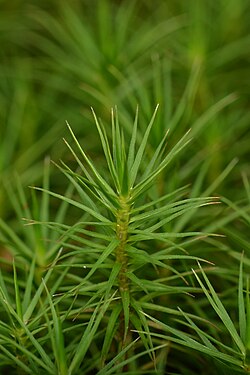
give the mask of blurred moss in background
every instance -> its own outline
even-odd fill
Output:
[[[185,157],[189,164],[175,172],[175,179],[190,183],[199,170],[202,162],[207,168],[204,184],[211,183],[236,156],[239,161],[217,193],[240,199],[245,193],[241,177],[242,173],[249,177],[249,145],[250,139],[249,110],[250,77],[249,72],[250,46],[249,21],[250,5],[248,0],[235,0],[203,1],[195,0],[153,1],[82,0],[62,1],[13,1],[1,0],[0,5],[0,176],[1,217],[12,219],[12,210],[7,198],[8,184],[15,186],[16,172],[24,187],[39,182],[43,173],[43,160],[48,155],[55,160],[61,158],[65,149],[61,140],[66,132],[65,119],[73,126],[78,137],[83,138],[90,152],[98,158],[98,146],[97,135],[92,129],[91,106],[104,121],[109,121],[111,107],[117,106],[125,128],[129,132],[135,108],[138,104],[142,126],[148,121],[157,103],[160,105],[159,115],[150,140],[152,148],[161,140],[166,130],[170,129],[173,143],[190,127],[196,128],[197,139]],[[62,182],[55,173],[51,183],[59,186]]]

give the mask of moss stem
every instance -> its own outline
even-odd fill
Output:
[[[117,218],[116,233],[119,240],[119,244],[116,249],[116,261],[121,264],[121,268],[118,279],[119,289],[120,292],[129,291],[129,281],[127,277],[128,259],[127,250],[126,252],[126,247],[128,236],[129,217],[130,211],[130,206],[126,197],[121,196],[119,200],[120,208],[117,212]]]

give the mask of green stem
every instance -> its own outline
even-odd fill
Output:
[[[116,260],[121,266],[121,268],[118,277],[118,284],[119,290],[121,297],[125,292],[129,292],[129,280],[127,276],[128,264],[128,256],[126,247],[128,238],[128,231],[130,215],[130,210],[131,206],[128,202],[128,197],[120,196],[119,200],[120,208],[117,212],[117,216],[116,235],[119,240],[119,244],[116,249]],[[122,313],[120,318],[119,337],[119,351],[131,342],[131,335],[129,331],[124,338],[125,331],[124,318],[124,314]],[[127,372],[127,365],[121,369],[121,372]],[[128,353],[124,356],[127,357]]]
[[[116,261],[121,264],[121,269],[118,278],[119,292],[129,291],[129,281],[127,277],[128,259],[126,247],[128,236],[129,217],[130,211],[130,205],[126,202],[129,200],[125,197],[121,196],[119,200],[120,208],[117,213],[117,222],[116,231],[117,237],[120,242],[116,250]]]

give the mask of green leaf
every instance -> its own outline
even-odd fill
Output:
[[[158,111],[158,104],[149,123],[149,124],[146,130],[139,148],[132,166],[130,171],[129,172],[129,186],[131,187],[133,186],[136,179],[137,175],[142,159],[147,143],[149,135],[155,119],[157,111]]]
[[[153,342],[150,333],[148,322],[144,314],[143,315],[143,310],[140,302],[135,300],[134,297],[131,302],[131,306],[132,306],[136,313],[136,316],[135,314],[131,314],[131,321],[133,324],[135,328],[139,333],[142,341],[145,347],[145,349],[149,350],[149,355],[152,361],[155,362],[155,355]],[[139,332],[144,330],[148,334],[146,335],[145,335],[141,332]]]
[[[7,237],[6,239],[4,238],[5,241],[10,240],[15,245],[16,249],[29,258],[32,258],[33,254],[32,251],[28,245],[21,240],[19,236],[15,233],[15,231],[0,218],[0,227],[2,231],[2,233],[6,235]]]
[[[66,196],[59,194],[41,188],[35,187],[31,187],[34,189],[40,191],[46,192],[46,193],[51,195],[78,208],[83,211],[85,211],[87,212],[94,217],[102,222],[107,223],[111,223],[110,220],[109,220],[99,213],[85,205],[74,200],[66,197]]]
[[[22,311],[25,312],[31,302],[31,296],[32,290],[35,274],[35,269],[36,261],[35,257],[34,257],[29,269],[29,273],[25,288],[25,290],[22,303]]]
[[[189,130],[177,143],[161,162],[157,168],[137,184],[134,188],[131,195],[131,200],[135,200],[137,198],[150,187],[152,183],[155,179],[167,166],[180,151],[192,140],[190,139],[186,140],[187,137],[189,133]]]
[[[88,273],[84,278],[82,282],[77,285],[76,287],[71,290],[71,292],[75,290],[80,290],[81,286],[85,284],[86,284],[86,282],[99,268],[102,264],[114,251],[119,243],[120,242],[116,239],[113,239],[109,245],[106,248],[105,247],[103,252],[98,259],[93,265],[91,269]],[[115,272],[117,272],[117,266],[116,268],[115,266]]]
[[[3,345],[0,344],[0,346],[1,352],[5,354],[11,361],[11,363],[13,367],[15,366],[20,369],[24,370],[26,374],[34,374],[33,369],[32,369],[24,363],[15,355],[8,349]],[[27,352],[23,351],[25,354],[29,354],[27,350]],[[22,350],[23,348],[20,347],[19,349]],[[12,343],[13,342],[9,343],[12,344]]]
[[[97,129],[99,134],[103,149],[106,159],[110,173],[115,184],[117,190],[119,190],[118,179],[117,173],[115,169],[114,163],[112,157],[110,148],[106,132],[104,128],[98,120],[94,111],[93,108],[91,108],[94,118]]]
[[[53,375],[55,370],[54,365],[49,356],[34,335],[29,329],[27,325],[23,322],[24,318],[21,320],[18,315],[13,308],[8,302],[5,296],[3,294],[2,299],[5,308],[17,322],[19,326],[19,330],[13,332],[15,337],[19,340],[19,332],[20,328],[26,336],[26,337],[34,347],[41,358],[41,360],[37,355],[33,355],[33,353],[26,349],[23,345],[19,345],[19,343],[12,339],[5,337],[4,340],[13,346],[17,347],[20,351],[24,353],[39,365],[47,371],[47,373]]]
[[[41,283],[38,288],[35,294],[23,315],[23,318],[24,324],[27,324],[35,308],[38,304],[41,297],[42,293],[44,289],[44,283]],[[60,256],[60,250],[57,256],[53,262],[50,269],[47,272],[44,278],[44,282],[47,283],[53,271],[53,267],[54,267],[57,261]]]
[[[242,253],[242,258],[240,264],[239,275],[238,294],[238,299],[239,319],[239,324],[240,336],[244,345],[246,342],[246,314],[244,298],[243,279],[243,255]]]
[[[121,296],[123,309],[124,319],[124,334],[123,341],[126,342],[126,339],[129,327],[130,315],[130,292],[129,290],[125,290],[120,292]]]
[[[66,353],[64,343],[64,337],[62,329],[62,324],[61,319],[56,312],[52,299],[45,283],[43,279],[43,281],[45,290],[46,290],[47,295],[52,315],[54,329],[51,333],[51,338],[54,343],[54,351],[56,359],[57,364],[58,372],[61,375],[67,375],[68,373],[68,368],[66,360]]]
[[[100,324],[106,311],[113,299],[112,297],[104,302],[101,299],[96,307],[92,315],[78,344],[76,347],[75,353],[72,359],[72,361],[69,367],[69,375],[79,372],[79,368],[86,355],[87,351],[89,347],[93,342],[95,335]]]
[[[209,289],[210,293],[207,290],[205,286],[195,271],[193,269],[193,272],[203,291],[211,305],[222,321],[225,326],[227,330],[230,334],[235,343],[239,349],[243,356],[245,356],[245,347],[239,335],[233,322],[229,316],[226,310],[221,301],[217,295],[212,285],[206,275],[201,266],[199,264],[199,268],[206,283]]]
[[[136,111],[135,120],[134,119],[133,129],[132,133],[129,147],[127,160],[128,170],[130,171],[134,162],[135,158],[135,148],[137,137],[138,119],[138,114],[139,110],[137,105]]]
[[[104,364],[109,353],[110,347],[115,337],[115,335],[120,323],[119,318],[120,314],[122,310],[122,304],[118,303],[113,307],[113,308],[112,312],[108,320],[108,325],[107,323],[106,331],[102,348],[101,357],[101,363]]]
[[[106,375],[117,374],[117,372],[120,368],[122,372],[123,371],[122,369],[127,365],[132,364],[130,363],[136,362],[137,359],[146,355],[150,355],[151,353],[167,346],[167,344],[165,344],[159,345],[152,349],[148,349],[144,351],[140,351],[139,353],[132,356],[124,360],[120,361],[124,357],[126,353],[130,351],[138,340],[139,339],[136,339],[122,350],[120,351],[118,355],[114,357],[114,359],[109,362],[106,366],[97,373],[97,375]],[[134,372],[131,373],[134,374]]]
[[[145,313],[146,318],[147,317],[157,324],[159,328],[172,334],[171,336],[162,334],[154,333],[151,332],[150,335],[153,337],[160,338],[168,341],[168,340],[178,344],[200,352],[207,355],[211,356],[213,358],[241,367],[242,365],[242,358],[234,358],[231,354],[229,355],[209,347],[207,347],[203,344],[202,344],[195,340],[186,333],[172,327]]]
[[[247,282],[246,299],[246,347],[249,352],[250,350],[250,296],[249,298],[250,294],[249,279],[248,277]]]
[[[87,156],[80,145],[77,139],[68,123],[67,124],[67,125],[79,151],[82,156],[87,163],[94,175],[96,179],[96,182],[97,180],[100,187],[101,187],[108,192],[110,193],[108,194],[115,196],[115,194],[113,190],[110,186],[105,180],[99,173],[92,162],[91,161]],[[79,161],[80,164],[78,165],[82,166],[82,164],[79,160],[79,159],[73,151],[73,149],[67,144],[68,146],[75,157],[77,161]],[[90,175],[88,174],[87,173],[87,178],[90,179]],[[86,175],[86,170],[84,167],[84,171]]]
[[[22,307],[20,294],[18,281],[17,276],[15,262],[13,259],[13,264],[14,280],[15,292],[16,308],[17,314],[22,321],[23,318]]]

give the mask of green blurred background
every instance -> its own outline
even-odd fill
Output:
[[[191,126],[196,140],[171,171],[171,179],[166,178],[165,186],[193,183],[200,176],[200,195],[225,169],[231,161],[235,165],[214,193],[239,201],[245,199],[249,176],[250,138],[249,108],[250,80],[249,68],[250,56],[250,4],[248,0],[189,0],[157,1],[137,0],[83,0],[61,1],[1,0],[0,5],[0,154],[0,207],[1,217],[8,222],[15,219],[8,195],[10,186],[15,190],[17,174],[24,189],[31,184],[41,185],[44,167],[44,160],[48,156],[57,161],[61,158],[67,161],[68,157],[62,138],[67,137],[66,120],[70,123],[79,138],[93,158],[101,159],[97,134],[94,129],[90,106],[105,123],[110,124],[110,108],[117,106],[125,129],[129,132],[137,104],[139,108],[141,133],[148,122],[157,103],[160,104],[159,114],[150,141],[152,148],[161,140],[166,130],[170,129],[170,145],[175,143]],[[59,191],[65,181],[56,170],[52,172],[51,185]]]

